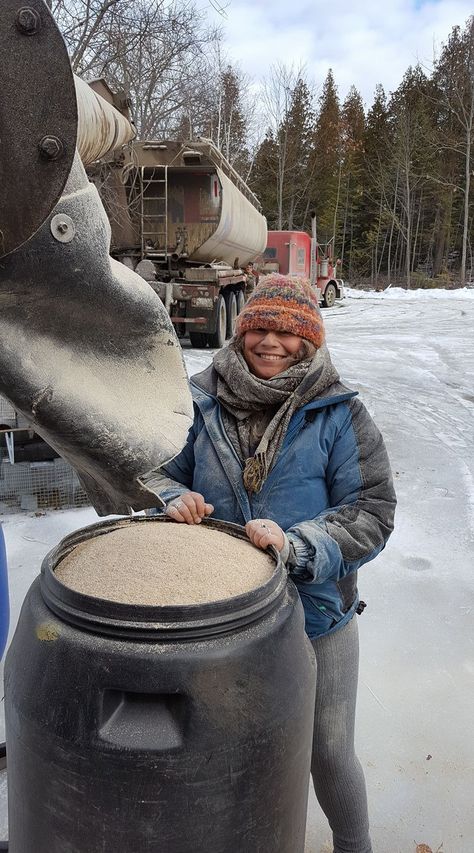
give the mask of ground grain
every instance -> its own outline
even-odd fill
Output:
[[[269,580],[275,567],[271,557],[248,542],[207,526],[157,522],[145,522],[126,525],[77,545],[55,568],[56,576],[63,584],[81,593],[115,602],[157,606],[199,604],[230,598],[251,591]]]

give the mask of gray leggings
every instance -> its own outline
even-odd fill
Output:
[[[340,630],[312,641],[317,663],[317,683],[314,730],[311,772],[317,798],[328,820],[333,833],[334,853],[372,853],[369,829],[366,787],[363,771],[354,749],[354,730],[359,658],[358,628],[355,616]]]

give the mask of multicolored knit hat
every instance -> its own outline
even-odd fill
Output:
[[[319,309],[317,297],[308,279],[272,273],[264,276],[249,298],[237,319],[235,335],[239,337],[249,330],[260,329],[289,332],[311,342],[317,349],[323,344],[325,337],[322,316]]]

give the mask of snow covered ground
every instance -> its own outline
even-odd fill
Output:
[[[445,853],[471,853],[474,849],[474,815],[471,803],[474,786],[474,634],[473,630],[474,564],[474,290],[404,292],[394,288],[381,295],[349,290],[350,298],[323,312],[332,356],[346,382],[357,388],[384,434],[392,461],[399,501],[395,531],[385,552],[360,571],[360,592],[368,607],[359,620],[361,639],[361,668],[358,720],[358,749],[367,777],[375,853],[415,853],[418,844]],[[96,520],[93,509],[50,513],[40,518],[28,513],[3,517],[9,561],[13,624],[28,586],[39,570],[42,557],[67,532]],[[327,825],[311,793],[308,820],[307,853],[331,850]],[[184,348],[190,374],[208,365],[212,353]],[[5,777],[0,787],[0,837],[6,836]]]
[[[414,299],[423,301],[436,299],[447,300],[463,300],[467,298],[474,299],[474,285],[462,288],[451,290],[447,290],[442,288],[436,289],[407,289],[390,285],[383,290],[377,292],[360,290],[353,288],[345,287],[345,294],[348,299],[374,299],[378,300],[395,299],[401,299],[405,301]]]

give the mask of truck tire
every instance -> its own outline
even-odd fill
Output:
[[[329,283],[325,289],[323,296],[323,307],[331,307],[334,305],[336,298],[336,288],[333,283]]]
[[[224,346],[226,338],[227,326],[227,316],[226,303],[223,295],[219,295],[217,303],[216,330],[213,334],[207,335],[208,343],[211,348],[220,348]]]
[[[206,347],[207,343],[207,339],[208,337],[206,333],[198,332],[189,332],[190,343],[193,348],[197,348],[202,349]]]
[[[235,293],[231,292],[226,299],[227,320],[227,324],[226,335],[228,339],[233,336],[238,311],[237,310],[237,302]]]
[[[245,304],[245,295],[243,291],[244,290],[239,290],[237,294],[237,316],[241,312]]]

